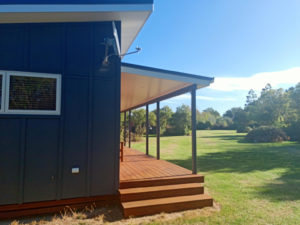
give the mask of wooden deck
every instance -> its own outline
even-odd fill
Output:
[[[197,208],[208,207],[212,206],[213,202],[212,198],[206,194],[204,194],[204,188],[202,184],[205,178],[201,175],[192,174],[192,171],[163,160],[158,160],[154,157],[148,156],[143,153],[136,150],[124,147],[124,158],[123,162],[120,162],[120,183],[119,196],[124,216],[124,217],[149,215],[164,212],[171,212]]]
[[[148,156],[141,152],[133,149],[129,149],[128,147],[124,147],[124,161],[120,165],[120,183],[127,181],[140,180],[154,179],[170,177],[179,176],[191,175],[193,173],[189,170],[184,168],[163,160],[158,160],[154,157]]]

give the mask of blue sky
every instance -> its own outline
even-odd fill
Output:
[[[183,0],[155,0],[154,5],[154,11],[141,31],[132,46],[133,50],[137,45],[143,48],[141,53],[124,57],[123,61],[148,66],[208,76],[215,77],[215,82],[211,87],[203,89],[197,91],[197,107],[200,111],[208,107],[213,107],[222,113],[232,107],[244,105],[247,92],[252,88],[258,91],[268,82],[275,87],[289,87],[300,81],[300,0],[294,0]],[[162,105],[169,105],[173,110],[182,103],[191,104],[187,94],[162,102]]]

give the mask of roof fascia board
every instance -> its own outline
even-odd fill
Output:
[[[14,5],[1,5],[0,9],[0,13],[38,13],[61,12],[125,12],[132,11],[130,12],[139,11],[153,11],[153,4],[39,4],[34,4],[30,5],[26,4],[18,4]]]

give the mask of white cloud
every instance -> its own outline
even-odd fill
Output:
[[[196,98],[198,100],[215,101],[234,101],[237,99],[226,97],[215,97],[203,96],[197,95]],[[189,100],[191,99],[191,95],[189,94],[185,94],[172,98],[175,100],[184,100],[188,99]]]
[[[260,90],[265,87],[266,84],[269,83],[275,88],[279,88],[283,85],[288,85],[292,86],[300,82],[300,67],[295,67],[297,68],[292,68],[287,70],[272,72],[268,72],[258,73],[253,75],[249,77],[225,77],[215,78],[215,82],[209,87],[212,89],[222,91],[248,90],[252,89],[256,90]]]

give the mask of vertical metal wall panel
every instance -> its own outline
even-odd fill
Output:
[[[24,192],[24,202],[29,202],[50,200],[54,200],[56,196],[57,169],[58,147],[59,121],[55,119],[28,119],[26,127],[26,148],[25,157]]]
[[[26,38],[27,34],[26,32],[27,26],[17,25],[12,25],[0,24],[0,69],[13,70],[21,70],[26,68],[26,59],[27,49]]]
[[[71,23],[66,26],[66,51],[65,72],[66,76],[89,76],[90,74],[93,54],[92,53],[92,45],[91,41],[92,29],[92,24],[78,23],[74,23],[76,24]]]
[[[114,114],[115,106],[114,102],[115,94],[115,85],[114,81],[105,80],[99,79],[95,79],[94,82],[93,114],[92,137],[92,160],[91,164],[92,170],[90,175],[91,177],[91,195],[96,196],[94,195],[114,194],[115,190],[114,186],[114,165],[116,162],[115,157],[114,151],[115,153],[114,145],[115,147],[115,112]]]
[[[62,69],[62,53],[63,37],[62,39],[63,31],[62,24],[46,24],[48,25],[40,24],[32,24],[30,27],[29,41],[30,41],[29,45],[30,49],[29,55],[30,65],[30,71],[44,72],[47,71],[47,73],[61,73]]]
[[[88,79],[78,78],[73,78],[71,79],[66,79],[65,88],[65,108],[64,131],[63,160],[63,179],[62,198],[71,198],[85,196],[86,186],[85,184],[87,172],[87,151],[88,107]],[[78,174],[72,174],[72,168],[77,166],[80,170]]]
[[[20,169],[19,171],[20,160],[19,162],[21,152],[20,151],[20,143],[21,133],[20,135],[21,127],[21,120],[17,119],[0,119],[0,180],[0,205],[18,203],[19,191]]]

